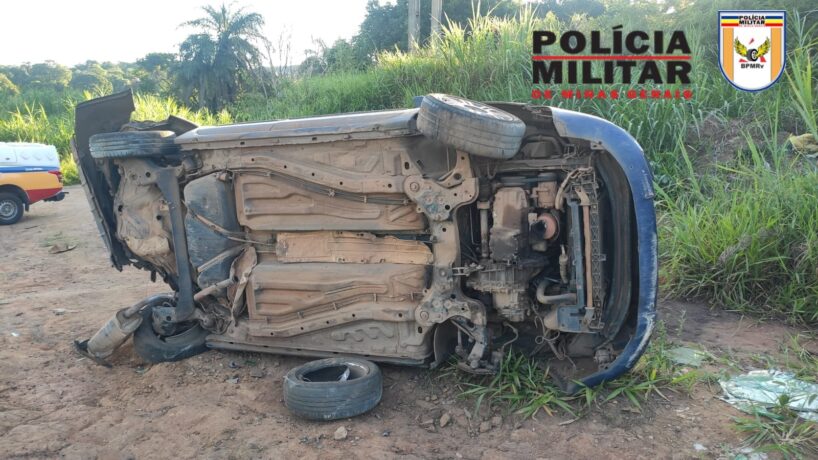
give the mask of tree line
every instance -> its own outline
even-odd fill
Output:
[[[315,41],[315,48],[307,51],[303,62],[296,66],[288,65],[289,56],[285,56],[284,62],[273,63],[273,56],[276,51],[280,62],[289,44],[281,38],[275,46],[263,33],[264,19],[261,14],[230,5],[204,6],[200,17],[180,25],[192,31],[175,52],[148,54],[134,62],[100,62],[92,60],[69,67],[53,61],[13,66],[0,66],[0,96],[10,99],[14,96],[37,95],[40,102],[67,92],[106,94],[130,88],[138,92],[170,96],[191,107],[206,108],[215,113],[234,104],[241,94],[257,93],[265,97],[274,97],[283,80],[322,74],[364,70],[375,63],[379,52],[386,50],[407,50],[408,0],[398,0],[393,3],[368,0],[365,17],[356,35],[350,39],[340,39],[329,45],[321,41]],[[540,14],[555,10],[559,16],[568,17],[578,12],[590,15],[600,14],[605,10],[600,0],[546,0],[533,2],[520,0],[444,0],[443,21],[464,24],[474,15],[514,16],[523,8],[533,5]],[[429,41],[431,20],[429,13],[421,16],[421,42]],[[431,11],[431,0],[421,0],[421,12]]]

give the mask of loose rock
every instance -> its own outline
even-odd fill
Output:
[[[340,426],[335,432],[333,436],[334,439],[339,441],[342,440],[346,439],[348,436],[348,431],[344,426]]]
[[[445,427],[446,426],[450,423],[451,419],[451,417],[449,413],[444,413],[441,417],[439,421],[439,424],[441,428]]]
[[[483,433],[490,431],[492,426],[490,421],[484,421],[480,423],[479,430],[482,434]]]

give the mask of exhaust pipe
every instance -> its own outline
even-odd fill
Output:
[[[83,355],[106,367],[112,367],[105,359],[113,354],[133,333],[142,323],[141,311],[147,306],[167,298],[167,293],[149,297],[128,308],[121,309],[110,319],[88,340],[74,342],[75,348]]]

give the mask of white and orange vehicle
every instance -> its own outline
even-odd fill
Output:
[[[0,225],[9,225],[18,222],[21,218],[24,212],[29,210],[30,205],[39,201],[61,201],[64,196],[62,175],[60,169],[59,158],[55,146],[32,143],[0,143]]]

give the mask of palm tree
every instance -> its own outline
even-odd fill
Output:
[[[208,5],[202,8],[206,14],[204,17],[183,23],[181,27],[194,27],[200,31],[189,36],[180,46],[180,64],[177,70],[177,77],[183,100],[190,101],[195,92],[199,107],[206,107],[213,111],[219,110],[227,104],[234,102],[243,85],[253,76],[253,68],[260,68],[262,54],[256,46],[256,42],[267,43],[261,31],[265,21],[259,13],[245,12],[244,7],[234,10],[223,4],[218,9]]]

